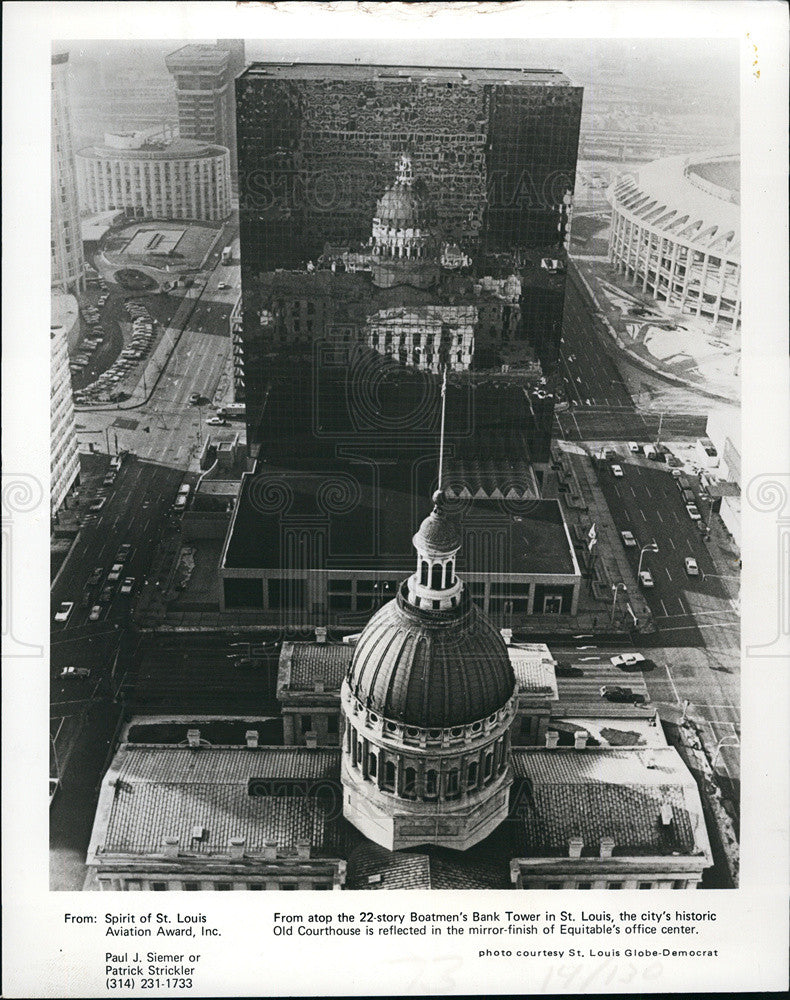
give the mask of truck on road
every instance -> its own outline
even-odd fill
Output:
[[[233,261],[232,248],[231,246],[227,246],[223,249],[221,257],[221,261],[223,265],[230,265]]]

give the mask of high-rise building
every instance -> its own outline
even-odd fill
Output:
[[[436,247],[435,261],[470,280],[470,292],[487,290],[482,278],[501,281],[518,274],[518,332],[548,374],[557,363],[564,297],[565,249],[569,233],[583,91],[552,70],[480,69],[394,66],[254,63],[236,80],[243,313],[244,374],[248,414],[248,442],[253,449],[260,436],[260,413],[270,380],[272,317],[269,272],[280,269],[307,274],[331,258],[333,271],[364,269],[365,254],[377,256],[370,270],[372,287],[391,287],[383,316],[389,321],[403,307],[422,306],[416,293],[436,279],[428,271],[428,240]],[[455,287],[442,287],[432,304],[455,308]],[[311,294],[288,296],[299,310]],[[462,333],[461,360],[471,340]],[[336,327],[343,309],[334,309]],[[479,357],[468,363],[485,367]]]
[[[50,387],[51,395],[51,477],[50,481],[51,501],[51,515],[55,515],[79,474],[79,457],[68,350],[69,335],[77,323],[78,304],[73,296],[54,292],[52,302],[52,313],[50,334],[51,354],[51,368]]]
[[[224,145],[230,152],[232,177],[235,185],[236,173],[236,127],[234,77],[245,69],[244,42],[240,40],[221,40],[215,45],[189,44],[169,54],[164,61],[175,82],[180,137]]]
[[[52,55],[51,146],[51,284],[59,289],[72,291],[84,287],[85,267],[81,234],[68,80],[68,52]]]

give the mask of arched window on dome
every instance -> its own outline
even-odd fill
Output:
[[[390,760],[387,760],[384,765],[384,775],[382,785],[385,788],[389,790],[394,790],[396,778],[396,768],[394,762]]]
[[[445,794],[447,798],[455,798],[460,794],[459,777],[459,771],[456,769],[452,769],[446,773]]]
[[[370,752],[368,759],[368,773],[371,778],[375,778],[377,775],[377,756],[375,752]]]
[[[420,564],[420,584],[426,587],[428,583],[429,569],[428,564],[424,559]]]
[[[430,769],[425,773],[425,798],[436,798],[438,795],[438,774],[436,770]]]
[[[484,781],[487,782],[491,779],[493,772],[493,751],[489,751],[485,756],[484,769]]]
[[[440,563],[436,563],[432,565],[431,582],[431,589],[436,590],[442,589],[442,567]]]
[[[467,787],[472,788],[477,785],[478,781],[479,769],[477,760],[469,763],[467,771]]]
[[[453,580],[453,561],[449,560],[445,567],[445,581],[444,586],[447,590],[452,586]]]
[[[403,786],[401,793],[403,797],[411,799],[416,798],[416,784],[417,776],[415,767],[405,767]]]

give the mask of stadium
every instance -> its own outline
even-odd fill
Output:
[[[636,172],[619,176],[608,191],[613,210],[609,241],[609,260],[634,286],[688,315],[693,315],[735,331],[740,327],[741,311],[740,221],[740,154],[710,154],[664,158],[647,165]]]

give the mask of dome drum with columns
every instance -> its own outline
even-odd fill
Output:
[[[506,817],[511,776],[509,767],[510,731],[518,707],[517,686],[506,647],[500,633],[471,601],[455,571],[455,560],[462,540],[458,525],[445,509],[444,493],[434,494],[434,508],[413,538],[418,557],[415,573],[403,583],[396,598],[383,606],[363,630],[342,689],[344,815],[372,840],[390,849],[433,843],[465,850],[486,836]]]

